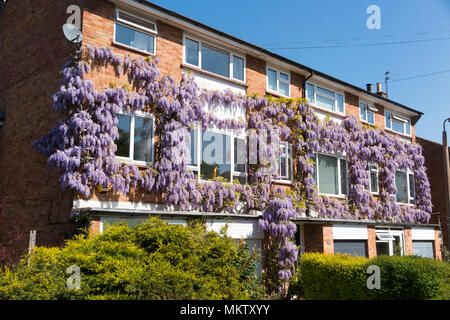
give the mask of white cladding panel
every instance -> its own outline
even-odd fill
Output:
[[[264,234],[259,228],[258,221],[242,221],[230,219],[231,220],[207,220],[207,229],[215,231],[220,232],[222,228],[226,225],[228,225],[227,234],[230,237],[234,239],[264,239]]]
[[[368,239],[368,235],[367,226],[361,225],[346,225],[334,224],[333,227],[333,239],[340,240],[366,240]]]
[[[412,227],[411,232],[412,236],[412,240],[435,240],[435,237],[434,228],[430,227]]]

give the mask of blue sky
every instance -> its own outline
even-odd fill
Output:
[[[416,135],[432,141],[441,142],[443,119],[450,117],[450,72],[442,72],[450,69],[450,0],[347,0],[343,1],[321,0],[312,1],[300,0],[231,0],[225,1],[203,0],[180,1],[174,0],[153,0],[152,2],[237,37],[270,50],[298,62],[363,88],[368,83],[384,82],[384,72],[390,70],[392,81],[432,73],[437,74],[389,83],[389,98],[425,113],[416,126]],[[381,12],[381,30],[369,30],[365,24],[369,14],[365,13],[369,5],[379,5]],[[417,41],[402,44],[359,46],[355,45],[407,41]],[[292,49],[292,47],[319,47],[336,45],[345,47],[311,48]],[[430,40],[447,38],[443,40]]]

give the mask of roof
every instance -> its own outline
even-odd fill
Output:
[[[183,21],[205,30],[211,32],[235,42],[253,49],[271,57],[303,70],[311,74],[313,74],[329,80],[356,91],[371,96],[376,99],[404,109],[417,114],[418,116],[413,123],[415,123],[423,114],[423,112],[414,109],[387,98],[385,98],[376,93],[371,92],[336,78],[287,58],[260,47],[221,31],[187,17],[175,12],[145,0],[133,0],[133,1],[153,9],[164,13],[172,17]]]

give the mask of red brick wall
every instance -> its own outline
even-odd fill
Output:
[[[7,221],[13,217],[20,217],[19,227],[27,236],[19,246],[23,250],[27,249],[29,230],[37,230],[37,245],[61,245],[63,240],[72,235],[73,226],[69,221],[72,202],[72,192],[62,192],[58,180],[58,173],[47,166],[47,157],[35,151],[30,143],[49,131],[63,115],[51,112],[51,95],[57,91],[60,68],[69,57],[74,48],[66,40],[61,29],[67,18],[66,10],[68,6],[77,2],[66,0],[55,1],[49,0],[24,0],[20,1],[9,1],[0,17],[0,109],[6,111],[6,122],[0,130],[0,198],[5,197],[9,205],[5,213]],[[0,233],[10,228],[10,224],[6,222],[0,226]]]
[[[246,81],[248,86],[247,91],[248,94],[256,94],[260,96],[264,96],[266,92],[266,62],[255,57],[248,55],[246,57]]]
[[[440,241],[439,234],[439,230],[436,229],[435,232],[434,249],[434,251],[435,259],[442,260],[441,244]]]
[[[294,72],[291,72],[291,83],[290,87],[291,93],[291,98],[298,99],[304,98],[303,97],[303,86],[305,78],[305,77],[301,75]]]
[[[367,254],[369,259],[376,257],[377,253],[376,248],[376,236],[375,227],[373,226],[368,226],[367,229],[368,233],[367,250]]]
[[[405,255],[413,255],[412,238],[412,233],[411,228],[405,228],[404,231],[405,249]]]
[[[304,232],[305,252],[320,252],[329,254],[333,254],[334,252],[333,236],[332,225],[314,224],[304,224]]]
[[[427,173],[431,188],[431,194],[433,206],[433,212],[439,213],[431,216],[430,223],[438,224],[440,221],[442,227],[443,239],[444,245],[449,249],[448,234],[447,209],[445,194],[445,186],[443,152],[443,148],[442,144],[437,143],[416,137],[416,142],[422,146],[425,159],[425,165],[427,168]]]

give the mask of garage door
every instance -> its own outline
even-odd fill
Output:
[[[418,256],[432,258],[434,257],[433,245],[433,241],[419,241],[415,240],[417,241],[413,241],[413,254]]]
[[[334,240],[334,253],[338,253],[361,256],[366,256],[366,241],[364,240]]]

